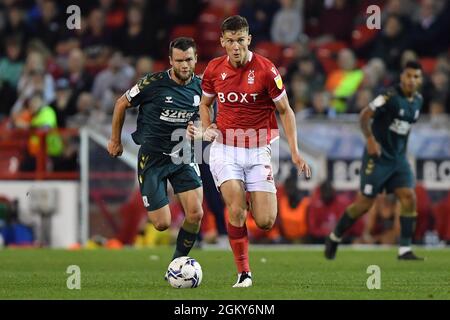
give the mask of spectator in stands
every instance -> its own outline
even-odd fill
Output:
[[[400,207],[396,197],[392,194],[379,194],[376,199],[374,204],[370,210],[368,211],[363,233],[361,237],[355,239],[354,243],[363,244],[375,244],[392,245],[396,244],[400,235]]]
[[[281,7],[275,14],[272,22],[271,29],[271,37],[272,41],[280,44],[286,46],[288,46],[299,40],[300,37],[303,31],[302,2],[299,0],[279,0]]]
[[[126,63],[122,54],[120,51],[115,51],[112,55],[109,60],[108,64],[108,68],[102,71],[95,77],[94,84],[92,89],[92,93],[95,99],[99,102],[100,106],[106,110],[114,107],[114,105],[110,105],[110,100],[102,101],[106,92],[109,90],[112,90],[114,85],[119,85],[123,88],[131,87],[131,81],[134,77],[134,71],[132,67]]]
[[[58,157],[62,155],[63,151],[63,143],[61,137],[56,129],[57,129],[57,117],[55,111],[45,101],[42,92],[38,91],[34,91],[26,101],[22,112],[28,111],[31,116],[30,122],[24,125],[24,129],[45,129],[49,130],[45,136],[46,150],[47,155],[51,157]],[[39,154],[42,147],[40,139],[36,133],[30,136],[28,143],[28,153],[25,158],[20,167],[24,171],[33,171],[36,167],[36,156]]]
[[[56,113],[57,117],[57,122],[61,128],[66,127],[66,123],[68,115],[68,105],[70,98],[72,94],[72,89],[71,89],[69,80],[66,78],[58,78],[55,83],[56,93],[56,98],[52,105]]]
[[[312,105],[307,110],[309,118],[310,117],[332,118],[336,117],[336,112],[334,108],[330,104],[330,94],[325,90],[318,90],[313,93],[312,98]]]
[[[338,195],[335,190],[330,181],[324,181],[320,186],[312,195],[308,213],[308,226],[309,234],[313,243],[323,243],[327,235],[333,230],[343,211],[350,201],[345,195]],[[351,233],[351,237],[360,232],[361,226],[359,224]]]
[[[116,38],[115,47],[120,48],[125,56],[130,56],[136,58],[140,56],[148,54],[149,50],[145,36],[145,31],[143,28],[143,13],[142,8],[136,5],[133,5],[129,7],[127,15],[126,26],[120,30],[119,34]]]
[[[13,116],[22,109],[24,101],[32,96],[36,92],[42,92],[45,103],[48,104],[54,101],[55,95],[54,81],[52,76],[46,72],[44,59],[42,54],[32,50],[27,57],[25,65],[17,87],[18,97],[11,111],[12,115]]]
[[[103,12],[105,16],[105,27],[112,31],[115,31],[124,26],[125,22],[125,15],[126,17],[125,11],[123,7],[123,1],[113,0],[99,0],[99,7]]]
[[[289,85],[289,95],[292,102],[292,107],[295,113],[297,119],[301,119],[308,115],[305,112],[310,100],[309,95],[309,90],[310,90],[308,82],[303,78],[302,78],[300,74],[296,73],[292,78]]]
[[[350,42],[352,33],[355,14],[355,6],[348,0],[333,0],[329,1],[325,1],[325,9],[321,11],[319,22],[321,38],[326,38],[332,41],[343,41]]]
[[[66,26],[60,20],[58,14],[58,9],[56,4],[54,0],[45,0],[37,2],[39,8],[40,14],[40,18],[36,21],[34,25],[34,35],[44,42],[47,48],[53,51],[62,31]]]
[[[342,49],[338,55],[338,69],[330,73],[326,81],[325,87],[333,96],[332,106],[335,108],[338,113],[346,112],[348,107],[347,100],[356,92],[363,80],[364,75],[362,71],[356,67],[356,58],[353,52],[349,49]]]
[[[417,1],[413,0],[388,0],[382,11],[382,19],[383,25],[389,16],[393,15],[399,17],[403,26],[406,31],[411,27],[412,22],[411,17],[413,17],[418,10],[418,6]]]
[[[278,188],[279,218],[279,222],[281,232],[284,238],[291,241],[302,241],[307,236],[308,228],[307,214],[310,201],[310,198],[307,193],[300,191],[298,187],[298,174],[294,167],[285,181],[283,186]]]
[[[382,27],[382,29],[374,39],[367,46],[366,50],[370,51],[369,52],[368,58],[381,58],[385,63],[388,70],[397,74],[402,67],[400,66],[402,53],[408,48],[408,35],[405,31],[404,26],[400,17],[393,15],[389,15]]]
[[[448,54],[443,54],[439,56],[438,57],[436,61],[435,71],[440,71],[450,74],[450,55]]]
[[[430,125],[434,128],[447,128],[449,119],[448,113],[447,115],[445,111],[445,104],[443,100],[436,99],[431,101],[429,105],[430,113]]]
[[[139,79],[146,75],[148,73],[152,73],[153,71],[153,63],[154,63],[152,59],[148,57],[141,57],[137,59],[135,66],[135,75],[132,81],[133,83],[137,83]]]
[[[434,72],[431,76],[431,82],[433,87],[431,93],[432,97],[434,98],[438,98],[447,103],[450,98],[450,85],[449,76],[447,73],[438,70]]]
[[[428,0],[422,0],[420,6],[420,10],[418,18],[410,31],[411,39],[411,46],[420,56],[435,56],[438,54],[447,50],[450,44],[450,37],[448,37],[448,30],[450,30],[450,4],[448,1]]]
[[[105,16],[102,10],[98,8],[94,8],[89,14],[86,23],[87,25],[82,27],[83,32],[81,35],[81,46],[86,54],[86,67],[94,74],[103,68],[106,62],[112,42],[112,36],[109,30],[105,26]]]
[[[351,101],[350,103],[350,107],[348,111],[351,113],[355,113],[359,114],[365,107],[369,105],[370,102],[374,99],[374,95],[370,89],[361,89],[356,92],[356,93],[354,97]]]
[[[306,55],[308,56],[301,57],[294,61],[288,68],[286,76],[286,82],[290,82],[295,73],[307,82],[309,87],[309,91],[316,91],[322,89],[325,81],[325,77],[317,61],[310,55]]]
[[[85,69],[85,62],[86,58],[84,53],[80,48],[76,48],[71,50],[68,57],[67,66],[67,70],[63,76],[68,79],[71,90],[71,94],[68,103],[67,101],[66,115],[73,115],[77,112],[76,108],[76,104],[79,96],[82,92],[90,92],[92,88],[93,81],[92,77]],[[60,123],[60,127],[64,124]]]
[[[0,59],[0,119],[4,116],[9,115],[12,106],[17,98],[16,88],[24,66],[21,43],[20,39],[17,36],[7,37],[6,44],[6,56]]]
[[[419,59],[419,58],[416,52],[412,50],[408,50],[404,51],[401,57],[401,65],[402,67],[405,66],[408,61],[418,61]]]
[[[4,41],[9,36],[14,36],[18,38],[21,43],[21,47],[25,48],[32,33],[25,20],[25,16],[24,11],[20,5],[15,3],[6,8],[6,23],[2,32],[0,28],[0,47],[3,48],[5,44]]]
[[[84,92],[79,95],[76,105],[77,107],[77,113],[67,119],[67,123],[68,127],[73,128],[80,128],[86,125],[97,125],[105,122],[106,118],[106,114],[99,109],[93,96],[93,95],[88,92]]]
[[[372,58],[362,69],[364,74],[364,78],[362,84],[361,82],[361,87],[371,90],[372,92],[376,94],[382,91],[386,86],[389,82],[387,82],[388,76],[387,78],[385,62],[379,58]]]
[[[269,0],[249,0],[245,1],[242,1],[239,11],[239,15],[246,17],[248,21],[250,28],[252,31],[252,42],[257,43],[261,41],[265,41],[270,40],[270,30],[272,23],[274,13],[278,11],[279,5],[277,1]]]

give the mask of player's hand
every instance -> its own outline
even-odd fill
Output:
[[[367,147],[368,155],[372,157],[380,157],[381,155],[381,148],[380,146],[373,136],[372,136],[367,139]]]
[[[191,140],[194,139],[200,139],[202,135],[201,132],[201,130],[194,125],[193,121],[189,121],[188,124],[186,132],[186,137]]]
[[[308,181],[311,177],[312,176],[310,167],[309,166],[306,162],[300,155],[298,152],[292,154],[292,161],[299,171],[301,173],[299,174],[304,173],[307,180],[308,178]]]
[[[212,142],[213,141],[219,136],[219,130],[217,129],[217,125],[214,123],[213,123],[204,131],[203,136],[203,140]]]
[[[123,152],[123,147],[121,143],[121,142],[110,140],[108,143],[107,149],[110,156],[115,157],[121,156]]]

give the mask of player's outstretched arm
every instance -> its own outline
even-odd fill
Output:
[[[381,155],[381,150],[380,146],[373,135],[371,128],[371,121],[375,113],[370,107],[365,107],[360,113],[360,125],[362,132],[365,137],[367,141],[367,150],[369,155],[377,157]]]
[[[116,157],[121,156],[123,151],[123,147],[121,141],[121,133],[125,118],[126,109],[131,106],[126,97],[123,94],[116,102],[115,104],[112,121],[112,127],[111,136],[107,148],[108,152],[112,157]]]
[[[296,124],[295,115],[289,104],[287,96],[285,95],[279,100],[274,103],[279,113],[282,124],[287,138],[291,153],[292,161],[296,166],[300,172],[300,173],[304,172],[307,179],[311,178],[311,170],[309,166],[306,162],[301,156],[298,149],[297,138],[297,131]]]
[[[199,109],[202,129],[203,135],[203,140],[209,141],[213,141],[218,136],[217,127],[214,123],[211,123],[211,108],[214,101],[215,97],[210,97],[203,94],[200,102]]]

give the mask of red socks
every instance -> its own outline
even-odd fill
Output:
[[[228,232],[228,236],[230,243],[234,256],[235,263],[237,267],[239,273],[246,272],[250,271],[249,265],[248,250],[248,240],[247,229],[245,224],[241,227],[236,227],[232,225],[228,221],[227,226]]]

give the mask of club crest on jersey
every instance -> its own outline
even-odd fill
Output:
[[[254,70],[250,70],[248,74],[248,84],[254,84],[255,78],[255,72]]]
[[[173,98],[170,96],[166,96],[165,101],[165,103],[173,103]]]
[[[222,80],[226,80],[225,79],[227,75],[226,73],[221,73],[221,76]]]
[[[404,115],[404,111],[405,113],[404,109],[400,109],[399,114],[399,116],[403,117]]]

